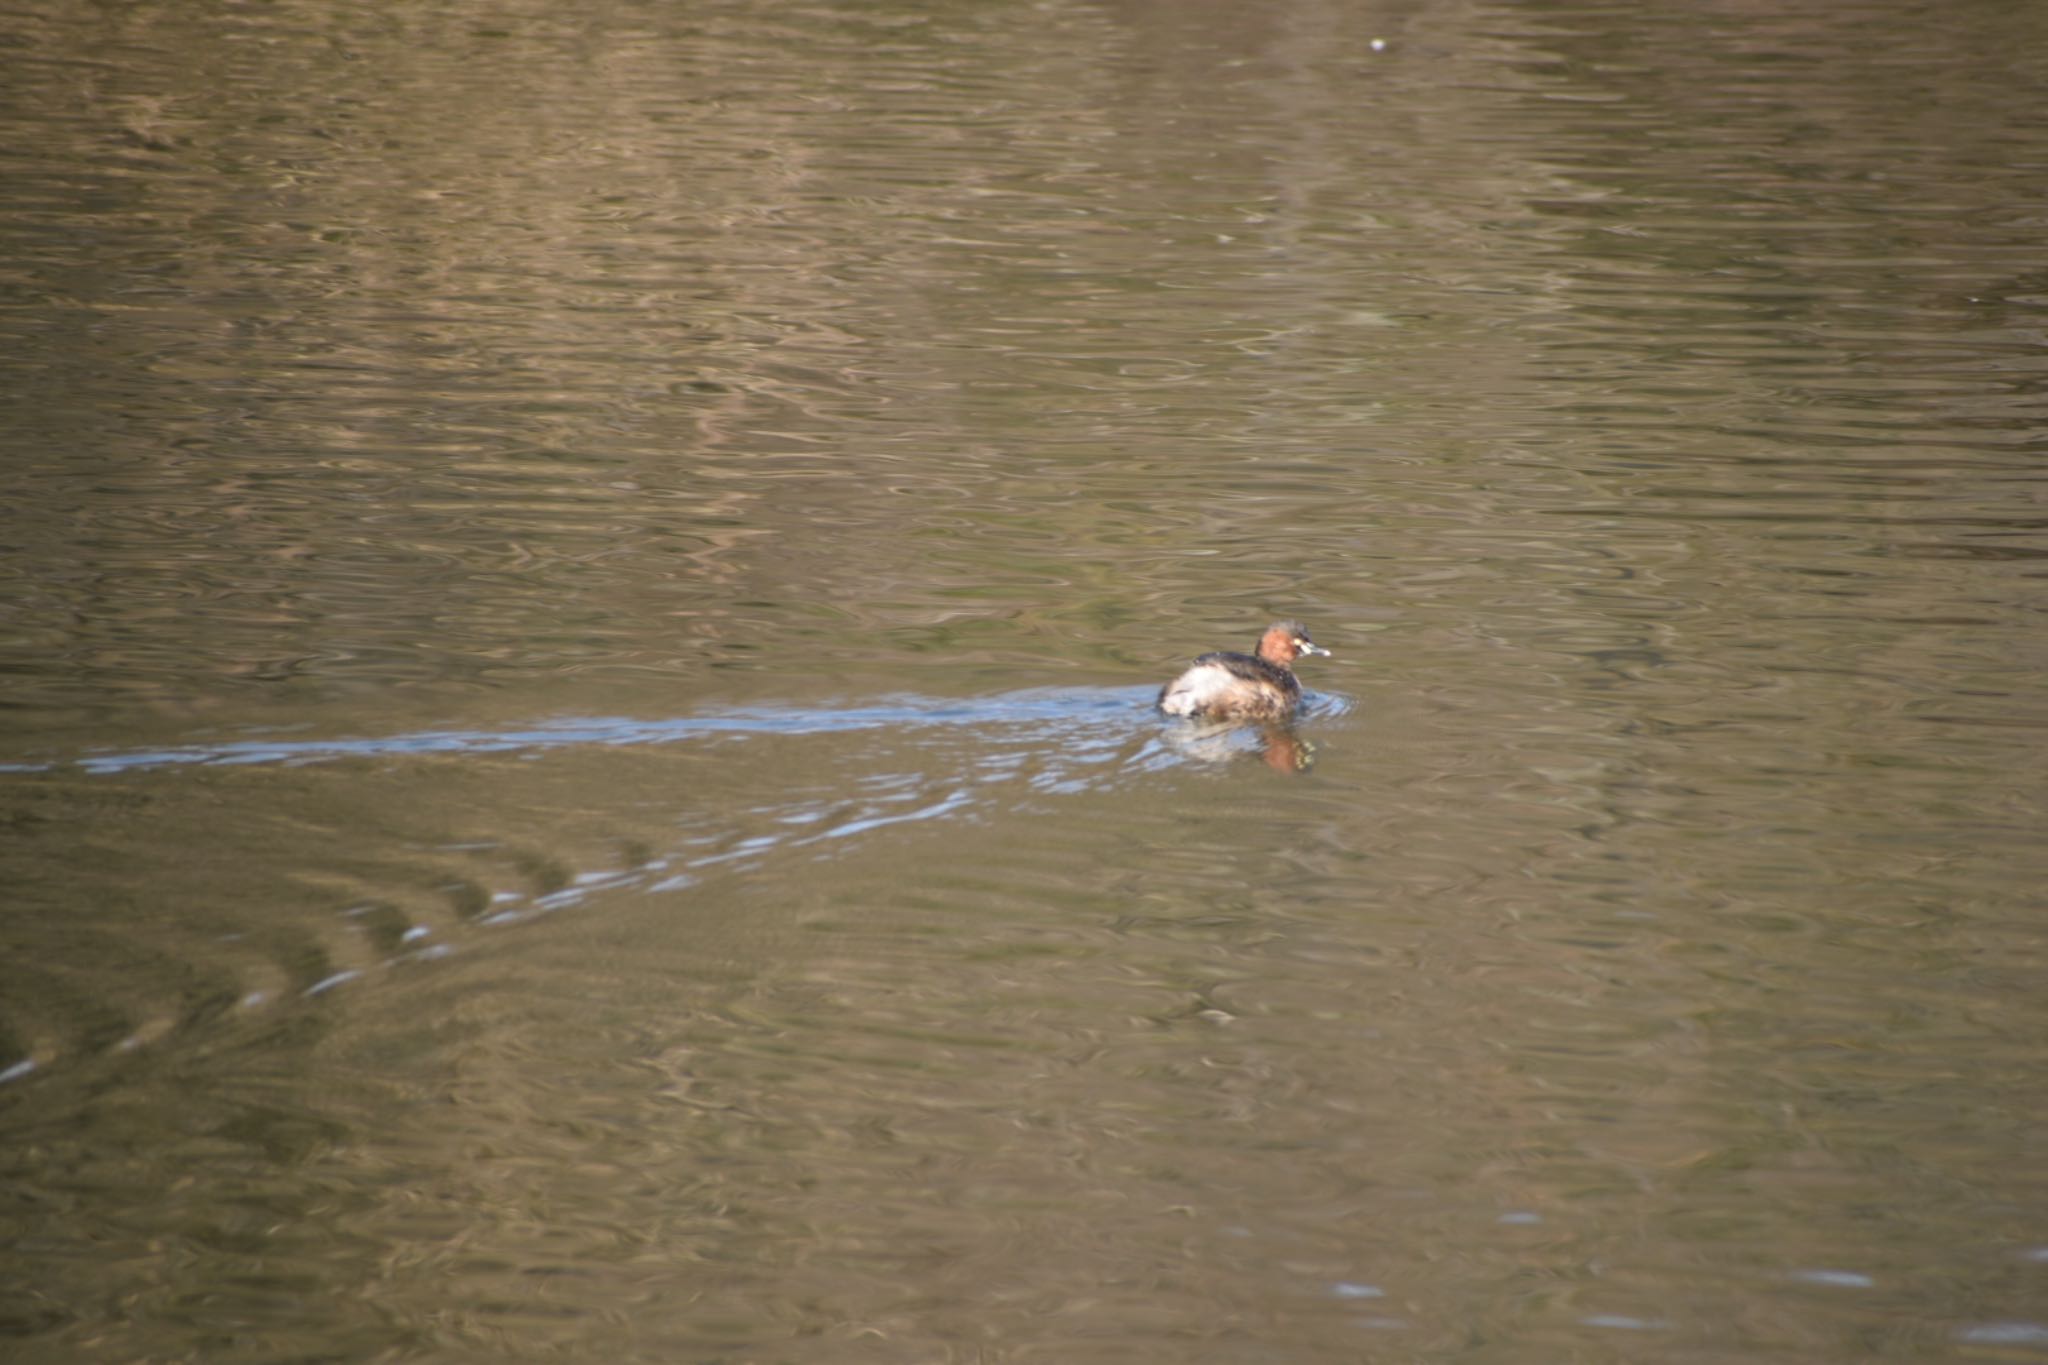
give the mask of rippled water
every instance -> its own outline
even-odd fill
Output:
[[[2048,11],[1981,0],[1945,5],[1048,5],[96,6],[40,0],[1,20],[0,423],[0,849],[0,1353],[10,1360],[1354,1361],[2037,1359],[2048,1354],[2048,949],[2048,437]],[[1335,656],[1303,663],[1314,703],[1290,730],[1204,730],[1153,716],[1153,690],[1194,652],[1244,646],[1274,616],[1302,616]]]

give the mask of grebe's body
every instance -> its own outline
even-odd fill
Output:
[[[1169,715],[1215,720],[1281,721],[1292,717],[1300,705],[1301,687],[1290,666],[1300,655],[1328,655],[1329,651],[1313,643],[1305,626],[1292,620],[1273,624],[1262,635],[1254,653],[1214,652],[1197,657],[1184,672],[1164,687],[1158,697],[1158,709]]]

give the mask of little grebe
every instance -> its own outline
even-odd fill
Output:
[[[1164,714],[1205,719],[1282,720],[1293,716],[1301,699],[1301,687],[1290,666],[1301,654],[1329,656],[1330,651],[1313,643],[1305,626],[1290,619],[1270,626],[1261,636],[1254,655],[1217,651],[1197,657],[1188,669],[1162,689],[1156,705]]]

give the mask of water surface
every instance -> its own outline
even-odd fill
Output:
[[[2048,1353],[2048,1013],[2042,983],[2048,744],[2044,17],[1992,1],[1779,12],[1744,4],[662,5],[367,12],[302,4],[103,7],[42,0],[11,15],[1,191],[0,804],[9,908],[0,912],[0,1334],[9,1360],[1359,1361],[2036,1359]],[[1249,643],[1272,617],[1301,616],[1336,656],[1303,663],[1317,702],[1290,732],[1204,732],[1152,716],[1151,693],[1191,653]]]

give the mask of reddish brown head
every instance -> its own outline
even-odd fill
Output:
[[[1307,629],[1300,621],[1288,620],[1270,625],[1260,639],[1256,652],[1259,658],[1284,667],[1290,666],[1295,659],[1303,654],[1328,656],[1330,651],[1315,644],[1310,637]]]

